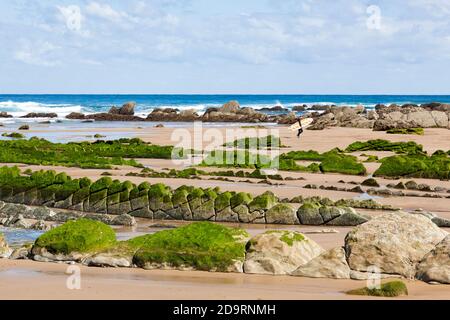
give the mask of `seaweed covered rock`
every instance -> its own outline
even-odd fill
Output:
[[[424,257],[418,266],[416,276],[420,280],[428,282],[436,282],[446,284],[450,284],[450,234],[445,239],[440,242],[437,246]]]
[[[306,202],[299,208],[297,212],[298,218],[301,224],[308,225],[320,225],[324,223],[324,221],[321,215],[320,214],[320,204],[315,203],[311,202]]]
[[[350,269],[347,263],[344,250],[341,246],[327,251],[314,258],[306,264],[300,267],[290,274],[290,275],[316,278],[350,279]]]
[[[389,297],[408,296],[408,291],[406,285],[401,281],[393,281],[385,283],[380,285],[380,288],[369,288],[367,287],[348,291],[347,294],[352,295],[374,296],[379,297]]]
[[[276,205],[269,209],[266,213],[266,223],[271,224],[298,224],[298,219],[295,211],[292,207],[292,206],[288,204],[281,203]]]
[[[209,271],[242,272],[242,266],[245,256],[245,244],[249,236],[244,230],[240,229],[230,228],[209,222],[197,222],[175,229],[162,231],[154,234],[142,236],[129,240],[129,245],[139,248],[134,256],[133,261],[137,266],[147,269],[163,268],[178,269],[191,269]]]
[[[116,235],[112,228],[101,222],[82,218],[75,221],[70,221],[41,235],[36,241],[32,249],[34,260],[43,261],[80,261],[87,256],[91,254],[116,244]]]
[[[296,232],[278,230],[276,231],[268,231],[252,238],[247,245],[247,253],[244,265],[244,272],[258,274],[273,274],[277,275],[288,274],[295,270],[300,266],[305,264],[323,252],[323,249],[316,243],[300,233]]]
[[[259,211],[263,211],[268,210],[271,208],[276,204],[278,199],[276,197],[272,192],[268,191],[256,197],[250,202],[248,206],[250,212]]]
[[[230,192],[224,192],[220,194],[219,194],[215,200],[216,221],[221,222],[239,222],[239,217],[237,213],[232,210],[231,205],[231,200],[233,196]]]
[[[399,211],[378,216],[369,221],[357,227],[347,234],[345,241],[345,248],[348,262],[351,269],[358,271],[367,271],[372,266],[379,266],[381,273],[397,274],[409,278],[414,278],[417,264],[422,260],[424,256],[446,237],[447,233],[439,228],[429,219],[420,215],[414,215]]]

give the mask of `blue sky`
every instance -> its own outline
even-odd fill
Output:
[[[450,94],[450,0],[236,0],[219,1],[213,0],[68,0],[60,1],[10,0],[0,2],[0,93],[211,93],[384,94]]]

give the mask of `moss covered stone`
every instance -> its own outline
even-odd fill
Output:
[[[380,285],[382,286],[378,290],[377,288],[371,289],[366,287],[364,288],[353,290],[348,291],[347,294],[352,295],[376,296],[381,297],[393,297],[404,296],[408,295],[408,291],[406,286],[404,282],[400,281],[392,281]]]
[[[364,142],[357,141],[349,145],[346,149],[347,152],[364,151],[390,151],[398,153],[415,154],[424,154],[423,146],[411,141],[412,142],[392,142],[385,140],[379,139],[371,140]]]
[[[403,129],[393,128],[395,129],[390,129],[386,131],[386,133],[391,134],[396,134],[413,135],[424,135],[424,129],[422,128],[401,128]]]
[[[296,213],[294,209],[291,205],[282,203],[280,203],[270,208],[266,213],[266,222],[270,224],[298,224],[298,219],[296,215]]]
[[[267,210],[271,208],[277,203],[277,199],[275,195],[271,192],[267,192],[265,193],[260,195],[256,197],[248,204],[249,210],[250,212],[259,211],[263,211]]]
[[[444,179],[446,180],[450,178],[450,158],[445,154],[439,154],[430,156],[415,154],[410,154],[408,155],[399,155],[385,158],[381,160],[381,165],[374,174],[375,176],[396,177],[412,177],[417,178],[440,179]]]
[[[252,196],[248,193],[241,192],[234,194],[232,198],[230,200],[231,207],[234,208],[240,205],[245,205],[249,204],[252,200]]]
[[[75,252],[80,253],[84,253],[93,252],[104,249],[113,245],[116,243],[116,238],[114,230],[110,227],[100,222],[86,219],[81,219],[74,221],[70,221],[40,236],[35,242],[35,246],[47,249],[49,252],[57,254],[57,253],[68,254]]]
[[[217,224],[206,222],[198,222],[172,230],[163,231],[129,240],[130,245],[139,248],[133,258],[133,262],[140,267],[147,268],[151,268],[156,265],[166,265],[173,267],[193,268],[198,270],[217,271],[227,271],[237,261],[243,261],[245,257],[245,242],[241,239],[249,236],[244,230],[229,228]]]
[[[216,212],[219,212],[223,210],[228,207],[231,207],[231,201],[230,201],[233,196],[230,192],[225,192],[220,194],[219,194],[215,200],[215,208]]]
[[[320,211],[321,205],[317,203],[311,202],[306,202],[298,209],[297,214],[299,220],[301,224],[308,225],[320,225],[324,223],[324,221],[321,215],[320,216]]]

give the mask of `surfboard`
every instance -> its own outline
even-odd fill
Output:
[[[305,129],[306,128],[312,124],[314,120],[311,118],[306,118],[301,120],[302,127]],[[300,128],[300,124],[297,122],[295,123],[289,127],[291,131],[296,131]]]

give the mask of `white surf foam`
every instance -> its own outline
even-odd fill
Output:
[[[4,101],[0,103],[0,111],[5,111],[14,117],[20,117],[32,112],[39,113],[54,113],[58,114],[58,117],[63,117],[67,115],[72,112],[82,112],[83,107],[78,105],[60,104],[46,104],[30,101],[26,102]]]

